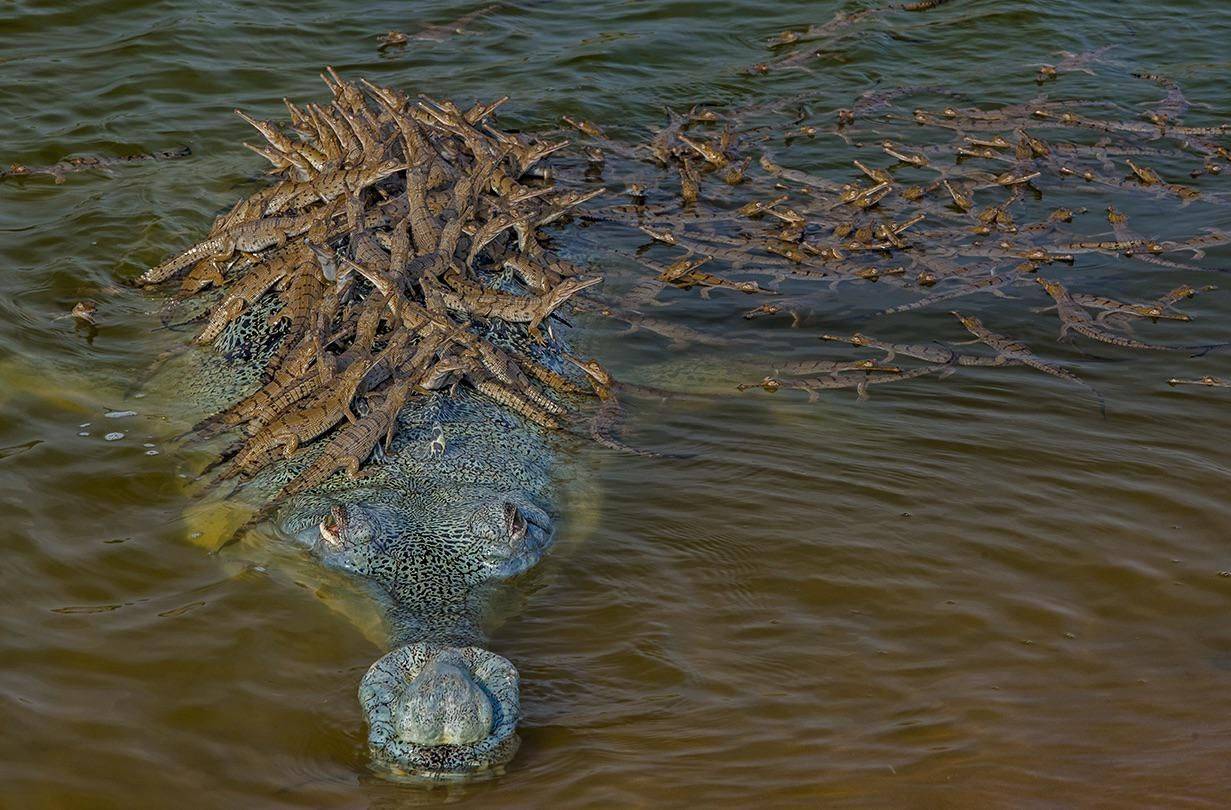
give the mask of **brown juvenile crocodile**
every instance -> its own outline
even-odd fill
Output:
[[[1027,345],[990,330],[977,317],[964,315],[955,311],[951,312],[977,340],[989,346],[1007,361],[1013,361],[1058,378],[1081,386],[1094,395],[1098,402],[1100,411],[1105,414],[1105,402],[1102,394],[1071,372],[1057,365],[1043,360],[1031,351]]]

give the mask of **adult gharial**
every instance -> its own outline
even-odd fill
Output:
[[[544,250],[539,230],[602,190],[561,191],[538,165],[561,145],[501,132],[490,119],[502,100],[463,111],[449,102],[415,101],[390,88],[346,82],[331,70],[325,78],[334,98],[328,106],[288,104],[290,128],[246,117],[267,140],[254,150],[272,161],[277,180],[221,215],[204,239],[142,275],[145,285],[180,283],[166,310],[167,322],[200,323],[191,347],[162,364],[156,384],[208,414],[187,434],[192,441],[231,437],[205,488],[258,506],[253,522],[267,522],[326,565],[373,585],[387,614],[394,649],[372,666],[359,687],[374,763],[387,774],[434,778],[467,776],[502,766],[517,749],[520,686],[514,665],[481,647],[487,608],[504,582],[534,566],[553,542],[553,459],[562,440],[579,430],[587,396],[612,397],[602,366],[573,357],[552,320],[557,309],[600,279]]]

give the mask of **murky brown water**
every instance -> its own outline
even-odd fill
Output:
[[[212,556],[192,542],[167,426],[127,395],[166,342],[148,299],[117,283],[195,236],[259,171],[234,105],[274,117],[281,97],[319,98],[321,65],[454,97],[512,95],[505,121],[551,126],[562,112],[580,114],[633,136],[661,120],[661,106],[815,93],[822,118],[876,83],[952,83],[994,104],[1032,97],[1034,64],[1109,43],[1123,62],[1180,79],[1201,123],[1231,119],[1227,53],[1231,14],[1222,2],[1172,2],[1133,11],[1128,4],[969,2],[847,42],[812,71],[755,79],[737,69],[765,57],[763,36],[832,17],[834,3],[518,3],[499,8],[460,38],[377,55],[375,34],[454,18],[475,6],[453,3],[166,4],[46,1],[0,8],[0,109],[7,124],[0,162],[50,163],[65,155],[193,147],[187,160],[0,185],[0,489],[7,514],[0,540],[0,805],[15,807],[378,807],[462,802],[522,806],[1218,806],[1231,773],[1231,595],[1227,453],[1231,424],[1223,389],[1168,389],[1168,376],[1231,375],[1231,356],[1142,355],[1054,342],[1055,321],[1015,302],[997,323],[1098,386],[1108,401],[1105,421],[1080,391],[1033,372],[1008,367],[878,389],[866,404],[839,393],[818,402],[760,392],[639,410],[631,427],[638,442],[697,452],[687,462],[587,453],[576,469],[596,490],[572,502],[559,547],[528,585],[522,612],[497,630],[489,646],[517,664],[523,678],[523,747],[505,775],[484,783],[425,791],[369,776],[355,685],[381,648],[336,609],[329,583],[272,551],[240,547]],[[802,328],[735,319],[740,354],[691,349],[686,380],[661,339],[593,326],[594,344],[624,378],[729,389],[735,366],[766,373],[759,356],[805,356],[813,333],[861,328],[906,340],[917,330],[961,338],[943,309],[872,322],[883,288],[814,311]],[[1138,327],[1141,338],[1192,343],[1226,341],[1231,297],[1215,291],[1185,303],[1192,325]],[[1051,91],[1058,97],[1114,98],[1126,113],[1158,93],[1111,67],[1098,78],[1069,73]],[[1119,289],[1146,297],[1181,283],[1227,283],[1222,275],[1134,269]],[[1192,205],[1151,223],[1158,234],[1231,226],[1226,209]],[[99,301],[101,327],[94,337],[57,318],[85,297]],[[819,139],[796,158],[819,172],[850,159],[834,142]],[[696,324],[737,311],[718,297],[673,309]],[[1214,247],[1201,266],[1229,265],[1231,251]],[[139,415],[111,419],[104,412],[131,406]],[[1128,212],[1149,222],[1149,199]],[[1125,269],[1106,258],[1093,273]]]

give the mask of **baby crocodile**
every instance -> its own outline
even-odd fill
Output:
[[[815,378],[795,379],[785,379],[777,377],[766,377],[759,383],[738,385],[737,390],[745,390],[755,387],[760,387],[770,392],[774,392],[782,388],[807,391],[810,403],[819,400],[819,391],[852,388],[857,390],[859,401],[868,399],[867,387],[871,385],[908,380],[938,371],[943,370],[945,366],[924,366],[906,371],[897,369],[884,373],[874,373],[867,371],[837,373]]]
[[[1070,330],[1099,341],[1126,348],[1130,348],[1169,351],[1185,351],[1195,347],[1174,347],[1145,343],[1104,331],[1096,327],[1094,320],[1084,308],[1077,302],[1063,285],[1057,282],[1037,277],[1036,282],[1040,284],[1056,303],[1056,309],[1061,321],[1060,336],[1064,337]]]
[[[941,343],[927,344],[897,344],[881,341],[857,332],[848,337],[844,337],[824,334],[819,337],[823,340],[845,342],[854,346],[874,348],[886,352],[882,362],[891,362],[898,354],[938,365],[979,366],[999,366],[1009,364],[1020,364],[1020,361],[1013,359],[1002,354],[995,357],[958,353]]]
[[[1210,387],[1231,387],[1231,381],[1229,381],[1207,375],[1196,379],[1187,379],[1171,378],[1167,380],[1168,385],[1173,387],[1179,385],[1200,385]]]
[[[1030,351],[1027,345],[990,330],[976,316],[967,316],[955,311],[951,312],[976,339],[992,348],[1002,357],[1066,381],[1079,385],[1096,397],[1101,413],[1105,414],[1105,403],[1102,394],[1075,375],[1062,367],[1046,362]]]

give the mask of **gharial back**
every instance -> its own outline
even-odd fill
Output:
[[[277,349],[286,331],[284,326],[270,324],[269,319],[280,309],[277,299],[270,294],[258,302],[249,310],[229,324],[212,344],[178,351],[162,362],[144,387],[144,392],[165,403],[168,416],[176,422],[186,421],[191,424],[226,408],[257,389],[261,384],[264,370]]]

